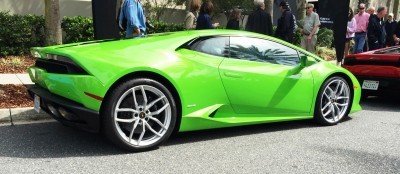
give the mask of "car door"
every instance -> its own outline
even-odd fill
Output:
[[[242,114],[284,114],[286,115],[304,113],[309,113],[313,99],[313,79],[312,75],[307,68],[302,68],[299,64],[299,52],[292,48],[276,42],[260,38],[240,37],[230,37],[230,57],[223,60],[219,68],[221,77],[227,94],[235,112]]]

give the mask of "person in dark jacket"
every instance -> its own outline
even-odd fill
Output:
[[[200,9],[200,13],[198,18],[197,21],[196,30],[209,29],[213,29],[219,26],[219,23],[212,23],[211,15],[213,10],[213,4],[212,2],[208,0],[203,3]]]
[[[239,22],[241,14],[241,10],[237,8],[235,8],[234,10],[233,8],[232,14],[231,12],[230,18],[227,24],[226,29],[239,30],[240,30],[240,26]]]
[[[397,27],[397,23],[393,18],[394,14],[392,13],[391,12],[388,16],[388,18],[385,23],[386,37],[386,45],[389,46],[394,46],[395,44],[394,38],[393,36],[395,31],[396,25]]]
[[[247,23],[245,28],[247,32],[248,31],[254,32],[258,33],[272,36],[273,32],[272,28],[272,24],[271,15],[266,12],[265,11],[265,5],[263,0],[255,0],[254,3],[256,5],[256,9],[249,15]]]
[[[370,52],[372,50],[374,50],[379,49],[385,47],[386,32],[385,30],[384,23],[382,20],[383,17],[387,14],[387,10],[386,7],[379,7],[377,11],[377,14],[375,15],[370,16],[368,26],[368,30],[367,34],[368,38],[368,44]]]
[[[290,10],[288,2],[284,1],[281,1],[280,5],[280,10],[282,13],[281,17],[278,19],[278,23],[277,28],[275,33],[275,37],[286,41],[290,43],[294,42],[293,41],[294,31],[294,22],[293,15]]]

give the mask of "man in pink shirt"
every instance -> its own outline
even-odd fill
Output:
[[[359,53],[363,51],[363,48],[365,43],[368,25],[368,23],[370,15],[367,13],[365,13],[365,4],[361,3],[359,6],[359,13],[356,15],[354,17],[356,21],[356,31],[354,39],[355,43],[353,50],[354,53]]]

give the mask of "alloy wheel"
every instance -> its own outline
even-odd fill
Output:
[[[335,79],[330,82],[325,88],[322,95],[320,103],[320,109],[323,119],[330,123],[336,123],[341,120],[346,113],[350,104],[350,89],[348,85],[344,80],[345,79]]]
[[[146,85],[141,85],[139,86],[135,86],[126,91],[118,100],[113,116],[116,128],[118,133],[123,140],[135,147],[151,146],[162,138],[167,132],[171,123],[171,106],[165,94],[157,88]]]

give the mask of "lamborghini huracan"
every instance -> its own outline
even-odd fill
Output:
[[[356,54],[346,56],[344,60],[343,67],[348,70],[354,74],[361,84],[362,92],[362,97],[365,98],[369,96],[387,94],[392,95],[400,92],[400,46],[394,46],[390,47],[372,51]]]
[[[47,112],[64,125],[75,127],[94,132],[102,132],[114,143],[120,147],[132,151],[142,151],[156,148],[174,132],[180,132],[236,126],[295,120],[312,119],[323,125],[335,125],[351,113],[361,110],[359,103],[361,90],[360,85],[355,77],[348,71],[324,60],[300,48],[275,38],[250,32],[225,30],[202,30],[165,33],[142,36],[131,39],[93,41],[38,48],[32,48],[32,53],[37,59],[35,65],[28,69],[31,79],[35,84],[28,87],[30,94],[34,97],[35,109]]]

